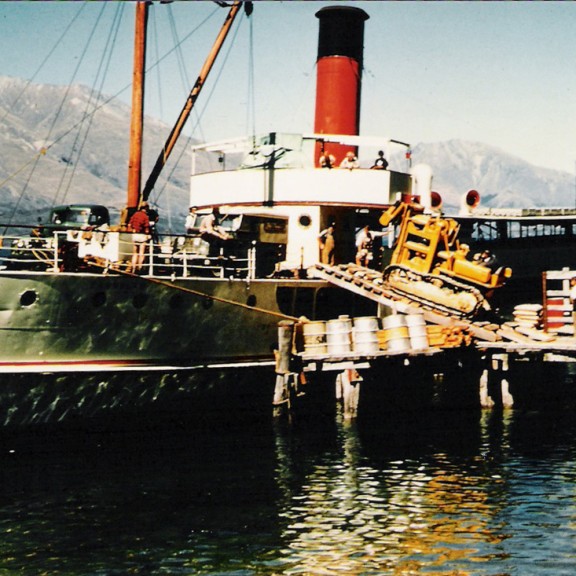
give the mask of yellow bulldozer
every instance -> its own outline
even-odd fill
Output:
[[[380,216],[380,224],[384,226],[399,223],[399,229],[390,263],[384,270],[384,281],[388,288],[428,307],[462,317],[474,317],[482,308],[489,309],[488,299],[494,290],[501,287],[511,275],[511,269],[506,267],[493,268],[486,253],[470,256],[469,246],[458,242],[459,225],[455,220],[432,214],[425,214],[422,206],[414,203],[398,202]]]

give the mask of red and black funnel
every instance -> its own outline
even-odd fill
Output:
[[[316,134],[336,134],[359,135],[360,111],[361,79],[363,57],[364,23],[369,17],[362,9],[343,6],[330,6],[319,10],[316,14],[320,21],[317,67],[317,81],[315,123],[314,130]],[[349,149],[355,151],[354,147],[326,143],[324,151],[333,155],[339,164]],[[318,143],[316,161],[323,152],[322,145]]]

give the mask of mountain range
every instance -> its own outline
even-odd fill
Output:
[[[103,204],[110,208],[113,222],[125,202],[129,152],[130,108],[119,100],[90,90],[80,84],[69,87],[30,84],[18,78],[0,77],[0,221],[14,223],[35,223],[38,217],[55,205],[71,203]],[[165,219],[164,225],[169,227],[174,218],[176,228],[183,222],[188,211],[191,156],[188,144],[183,137],[170,157],[181,161],[167,163],[164,179],[162,175],[150,200],[158,206]],[[154,118],[146,117],[142,165],[144,175],[149,174],[170,131],[169,127]]]
[[[69,203],[99,203],[110,207],[113,222],[125,200],[130,119],[129,107],[117,99],[98,93],[79,85],[68,87],[34,84],[13,77],[0,77],[0,220],[4,223],[33,223],[53,205]],[[412,148],[413,163],[428,163],[434,171],[433,189],[441,194],[445,213],[456,213],[462,195],[471,189],[479,190],[484,207],[574,207],[574,177],[568,173],[537,167],[497,148],[477,142],[452,140],[442,142],[419,144]],[[167,176],[161,177],[151,198],[161,214],[162,229],[180,233],[188,209],[190,156],[189,143],[183,139],[171,156],[179,162],[170,161],[165,170]],[[145,146],[143,152],[143,174],[150,172],[171,128],[158,120],[145,117]],[[85,124],[90,127],[88,136]]]
[[[473,188],[481,194],[481,205],[494,208],[567,207],[574,208],[574,177],[570,173],[535,166],[498,148],[477,142],[451,140],[429,144],[419,144],[413,148],[413,159],[432,166],[434,171],[433,188],[443,197],[443,206],[448,213],[459,210],[461,196]]]

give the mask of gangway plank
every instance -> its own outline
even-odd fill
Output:
[[[469,320],[453,317],[423,308],[420,304],[398,295],[386,288],[382,273],[369,268],[351,264],[332,266],[318,262],[308,272],[315,277],[322,279],[334,285],[374,301],[390,308],[394,311],[405,314],[422,314],[426,322],[438,325],[462,327],[467,328],[476,338],[489,342],[500,340],[500,336],[496,332],[485,327],[483,323],[476,323]]]

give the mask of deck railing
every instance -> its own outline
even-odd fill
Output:
[[[133,235],[128,232],[110,232],[101,230],[87,231],[70,230],[45,237],[32,232],[28,235],[5,234],[0,237],[0,273],[8,271],[25,271],[39,273],[79,272],[112,273],[135,272],[130,268],[133,252]],[[225,278],[232,277],[254,279],[256,275],[257,242],[235,243],[211,253],[208,244],[196,236],[162,235],[157,241],[149,240],[145,250],[145,259],[139,274],[154,277],[202,277]]]

